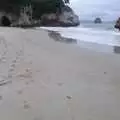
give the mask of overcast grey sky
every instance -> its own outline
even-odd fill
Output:
[[[113,20],[117,19],[118,16],[120,16],[120,0],[71,0],[71,5],[73,8],[77,13],[78,14],[80,15],[81,19],[94,19],[96,17],[101,17],[105,20]]]

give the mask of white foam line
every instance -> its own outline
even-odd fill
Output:
[[[76,28],[72,27],[68,28],[56,27],[40,27],[43,29],[55,31],[59,32],[61,35],[61,36],[69,38],[77,39],[79,44],[79,41],[89,42],[94,43],[106,45],[115,46],[120,46],[119,39],[120,41],[120,33],[114,31],[96,30],[91,29],[87,28],[78,27]],[[36,28],[39,29],[41,28]]]

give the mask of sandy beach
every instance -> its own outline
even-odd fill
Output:
[[[42,30],[28,29],[6,28],[0,28],[0,119],[3,120],[119,120],[120,118],[120,57],[119,55],[103,53],[99,52],[91,51],[87,49],[83,49],[78,46],[74,44],[67,44],[63,42],[56,41],[49,36],[47,31]]]

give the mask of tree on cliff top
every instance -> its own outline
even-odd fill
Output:
[[[70,2],[69,0],[64,0],[66,4],[67,3],[71,3]]]
[[[30,0],[8,0],[11,4],[24,5],[28,4],[32,1]]]
[[[18,15],[19,15],[21,8],[21,7],[25,7],[31,5],[32,5],[33,13],[33,17],[38,19],[39,18],[45,13],[57,13],[55,12],[61,13],[62,6],[63,7],[66,5],[64,4],[69,2],[69,0],[3,0],[0,5],[0,10],[2,10],[8,12],[14,13]]]

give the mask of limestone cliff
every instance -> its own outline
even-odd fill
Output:
[[[64,10],[69,8],[71,7],[66,6],[66,3],[69,3],[69,0],[4,0],[0,6],[0,23],[2,24],[7,22],[2,22],[5,20],[10,21],[8,22],[12,24],[13,22],[17,24],[31,24],[35,23],[35,20],[41,20],[41,17],[42,19],[44,15],[47,16],[45,15],[51,16],[49,15],[54,14],[56,16],[56,20],[59,25],[67,24],[67,26],[75,26],[80,24],[79,19],[75,14],[72,9],[69,9],[69,11]],[[49,22],[50,23],[48,18],[48,22],[45,23],[46,26]],[[5,18],[6,16],[6,19],[3,19],[2,16]],[[53,21],[52,21],[53,23],[55,22]],[[53,25],[52,23],[51,26]],[[42,25],[42,22],[41,23]]]

